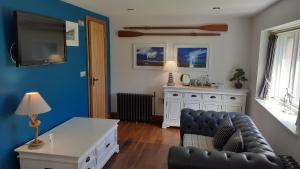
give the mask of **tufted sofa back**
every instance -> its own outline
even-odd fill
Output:
[[[236,129],[240,129],[241,131],[245,147],[244,152],[248,152],[264,154],[267,157],[273,160],[277,157],[274,152],[251,119],[248,116],[233,112],[227,113],[229,112],[223,112],[205,111],[201,110],[195,111],[191,109],[183,109],[181,112],[181,124],[180,128],[181,140],[182,140],[184,134],[196,134],[208,136],[213,137],[217,130],[219,125],[224,117],[228,115],[230,116],[234,125]]]

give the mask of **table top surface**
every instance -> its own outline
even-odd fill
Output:
[[[185,86],[178,84],[174,85],[176,86],[170,86],[164,85],[163,88],[169,90],[190,90],[195,92],[210,93],[229,93],[246,94],[248,93],[248,89],[238,89],[225,87],[223,88],[205,87],[186,86]]]
[[[89,151],[93,147],[91,146],[96,146],[97,142],[105,136],[112,129],[118,125],[119,120],[105,119],[85,118],[79,117],[75,117],[62,124],[50,130],[39,137],[39,139],[44,141],[45,145],[40,149],[32,150],[28,149],[28,143],[21,146],[14,150],[17,152],[22,153],[42,154],[47,155],[56,155],[72,157],[80,157]],[[52,144],[50,143],[49,136],[52,132],[54,140]]]

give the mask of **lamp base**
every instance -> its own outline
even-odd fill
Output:
[[[175,83],[173,79],[174,79],[173,76],[173,75],[170,71],[169,76],[169,78],[167,84],[167,86],[175,86]]]
[[[40,126],[41,122],[41,121],[36,119],[37,117],[37,115],[35,115],[31,113],[30,112],[30,116],[29,127],[34,129],[34,139],[33,141],[29,143],[28,148],[29,149],[38,149],[42,147],[45,143],[41,140],[38,139],[38,135],[39,131],[38,127]]]
[[[169,82],[168,81],[167,86],[175,86],[175,83],[173,82]]]
[[[31,142],[30,142],[28,146],[29,149],[38,149],[42,147],[45,143],[41,140],[35,140]]]

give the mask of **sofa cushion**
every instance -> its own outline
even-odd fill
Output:
[[[208,150],[215,150],[214,146],[213,145],[213,137],[204,136],[202,135],[188,134],[184,134],[183,142],[183,146],[186,147],[194,147],[203,149]]]
[[[228,114],[221,122],[221,123],[216,133],[213,138],[213,146],[214,144],[215,148],[220,149],[225,145],[228,140],[232,135],[235,131],[235,127],[234,127],[230,117]]]
[[[232,135],[224,146],[223,149],[223,151],[227,151],[238,152],[238,153],[243,151],[244,146],[243,141],[242,135],[240,130],[236,130],[234,134]]]

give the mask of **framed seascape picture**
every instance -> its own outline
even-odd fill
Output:
[[[133,47],[133,67],[137,69],[162,69],[165,63],[166,58],[166,54],[167,44],[134,44]]]
[[[78,23],[67,21],[66,22],[66,45],[69,46],[79,46],[79,36],[78,27]]]
[[[175,45],[174,48],[174,53],[177,60],[177,66],[180,68],[194,68],[198,70],[204,71],[208,71],[209,61],[209,50],[208,45]]]

